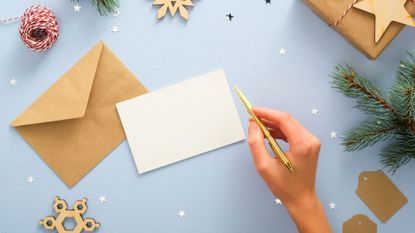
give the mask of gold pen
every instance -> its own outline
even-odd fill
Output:
[[[252,106],[249,102],[245,95],[242,92],[236,85],[235,87],[236,91],[247,110],[248,112],[255,121],[259,126],[267,139],[270,146],[273,152],[291,173],[295,171],[293,166],[280,147],[276,141],[272,136],[267,128],[259,118],[254,114],[252,110]]]

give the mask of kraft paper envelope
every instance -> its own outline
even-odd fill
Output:
[[[154,92],[149,93],[116,105],[139,173],[143,173],[170,164],[219,148],[244,139],[245,135],[223,70],[219,70]]]
[[[24,112],[12,122],[12,125],[50,167],[63,181],[68,187],[72,187],[79,181],[126,138],[114,104],[146,93],[146,89],[101,41],[83,57]]]

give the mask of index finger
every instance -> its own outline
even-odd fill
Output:
[[[286,137],[288,142],[294,141],[300,138],[308,132],[301,124],[287,113],[278,111],[276,110],[259,107],[253,107],[252,109],[256,116],[260,118],[263,118],[269,121],[274,123],[278,128]]]

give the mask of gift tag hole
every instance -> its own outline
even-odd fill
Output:
[[[366,176],[362,179],[365,181],[369,180],[368,179],[368,177]]]
[[[358,223],[358,225],[362,225],[363,224],[360,220]]]

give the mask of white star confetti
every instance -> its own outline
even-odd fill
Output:
[[[336,209],[336,204],[332,202],[330,202],[329,205],[329,209]]]
[[[118,18],[120,14],[120,11],[118,9],[113,12],[113,16]]]
[[[12,86],[16,86],[17,82],[18,81],[14,78],[10,80],[9,79],[9,84]]]
[[[100,195],[99,200],[101,203],[105,203],[107,201],[106,196],[102,195]]]
[[[178,216],[180,216],[180,218],[184,218],[186,215],[185,211],[183,210],[179,210]]]
[[[285,48],[280,48],[279,50],[279,54],[282,55],[286,55],[287,51]]]
[[[277,199],[274,200],[276,204],[277,205],[281,205],[282,204],[281,200],[277,198]]]
[[[73,6],[73,10],[76,12],[80,12],[80,10],[82,7],[78,4],[74,5]]]
[[[319,111],[319,110],[315,107],[311,109],[311,113],[314,115],[318,115]]]
[[[26,183],[28,183],[32,184],[34,181],[34,177],[32,176],[28,176],[30,177],[27,177]]]
[[[331,131],[330,136],[332,138],[337,138],[337,132],[335,131]]]
[[[113,26],[111,31],[114,33],[115,33],[119,32],[119,28],[117,26]]]

